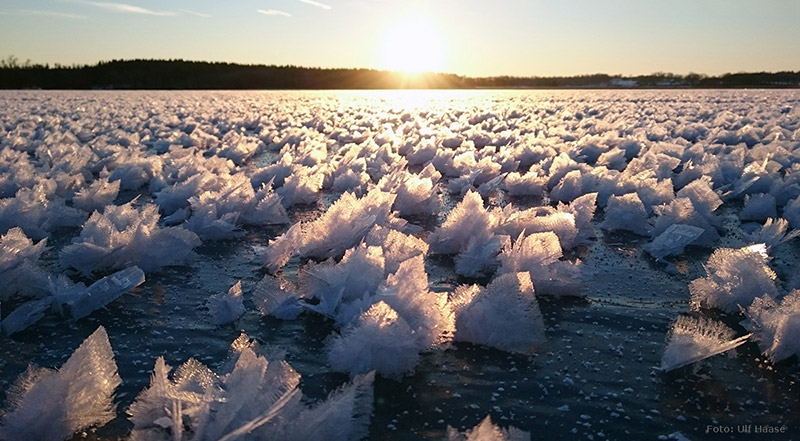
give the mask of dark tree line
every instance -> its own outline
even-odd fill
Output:
[[[294,89],[377,89],[400,88],[599,88],[627,87],[650,88],[689,87],[693,88],[800,87],[800,72],[756,73],[735,73],[715,77],[697,74],[681,75],[662,73],[631,77],[622,77],[603,74],[563,77],[512,77],[508,76],[473,78],[450,74],[430,73],[415,75],[405,75],[392,72],[368,69],[338,69],[200,62],[179,60],[115,60],[94,65],[52,66],[23,62],[12,56],[0,61],[0,88],[9,89]]]

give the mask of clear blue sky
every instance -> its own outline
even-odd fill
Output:
[[[401,68],[414,62],[409,54],[421,54],[417,67],[473,76],[500,75],[566,75],[596,73],[632,75],[657,72],[722,74],[726,72],[800,70],[800,0],[685,0],[657,1],[635,0],[495,0],[406,0],[183,0],[163,1],[141,0],[108,1],[80,0],[0,0],[0,57],[13,56],[38,63],[91,64],[101,60],[140,58],[168,58],[260,64],[286,64],[327,67]],[[424,25],[399,25],[420,22]],[[408,35],[408,41],[396,35]]]

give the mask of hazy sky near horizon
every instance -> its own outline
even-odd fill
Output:
[[[107,1],[73,0],[0,0],[0,57],[14,56],[37,63],[92,64],[102,60],[141,58],[201,60],[239,63],[443,71],[472,76],[508,75],[543,76],[601,73],[631,75],[659,72],[720,74],[725,72],[800,70],[800,2],[793,0],[680,0],[662,1],[630,0],[494,0],[237,0]]]

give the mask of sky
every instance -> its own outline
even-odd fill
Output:
[[[448,72],[468,76],[555,76],[588,74],[635,75],[661,72],[717,75],[730,72],[800,71],[800,0],[569,0],[555,1],[531,0],[185,0],[158,1],[148,0],[101,1],[87,0],[0,0],[0,59],[12,56],[35,63],[88,64],[115,59],[177,59],[242,63]]]

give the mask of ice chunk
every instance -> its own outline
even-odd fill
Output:
[[[54,292],[56,307],[64,312],[68,312],[75,320],[87,316],[92,312],[105,306],[132,289],[142,284],[145,280],[145,273],[137,267],[133,266],[122,270],[96,281],[87,288],[82,283],[72,286],[63,284],[67,279],[61,279],[62,285],[54,284]]]
[[[470,238],[465,249],[456,256],[455,261],[455,270],[458,275],[475,278],[483,277],[492,274],[500,264],[497,258],[498,254],[504,249],[510,246],[510,238],[504,235],[500,236],[495,235],[487,239],[475,238]]]
[[[256,354],[254,345],[242,334],[232,345],[228,362],[219,375],[194,359],[188,360],[169,377],[170,368],[161,357],[157,360],[149,388],[142,392],[130,406],[129,413],[134,426],[131,435],[132,440],[151,441],[168,440],[201,441],[219,441],[275,439],[300,440],[318,430],[324,431],[338,441],[361,438],[366,435],[372,408],[372,393],[373,375],[360,376],[330,395],[327,400],[310,409],[305,407],[299,388],[300,375],[283,360],[270,360]],[[314,427],[305,427],[312,422]]]
[[[598,193],[588,193],[577,198],[567,205],[559,204],[558,209],[560,212],[573,214],[575,226],[579,231],[575,240],[576,244],[585,242],[596,235],[592,223],[597,205],[597,199]]]
[[[642,236],[648,236],[652,228],[648,221],[648,217],[644,206],[636,193],[629,193],[622,196],[616,196],[612,195],[609,199],[605,212],[605,219],[600,223],[601,228],[611,231],[620,230],[626,230]]]
[[[241,279],[225,293],[216,294],[210,297],[208,303],[209,311],[214,318],[217,325],[222,325],[230,323],[238,319],[246,311],[243,303]]]
[[[424,350],[433,347],[447,344],[451,340],[454,324],[452,311],[448,302],[446,293],[436,293],[429,290],[428,276],[425,269],[424,256],[417,255],[401,263],[397,271],[389,276],[378,288],[378,298],[385,302],[401,315],[413,330],[420,349]]]
[[[529,272],[533,274],[541,273],[545,271],[547,266],[557,261],[562,257],[562,250],[557,236],[551,232],[533,233],[525,236],[523,231],[511,247],[503,251],[499,257],[502,264],[498,272],[499,274],[523,272]]]
[[[507,175],[503,183],[504,187],[510,196],[543,196],[546,186],[547,178],[539,175],[536,170],[531,170],[524,174],[517,172],[512,172]]]
[[[451,301],[455,312],[456,322],[455,341],[462,341],[494,347],[506,351],[530,354],[545,340],[543,320],[528,272],[503,274],[499,276],[484,289],[476,285],[470,286],[460,286],[456,291]]]
[[[121,382],[105,328],[100,327],[81,344],[59,370],[40,368],[31,365],[7,392],[7,408],[0,424],[0,440],[63,440],[80,430],[93,426],[101,426],[116,417],[116,407],[113,401],[114,392]]]
[[[528,233],[553,232],[558,238],[562,249],[570,249],[577,244],[578,229],[576,225],[575,215],[568,211],[558,211],[550,207],[535,207],[527,210],[517,211],[508,204],[503,211],[503,219],[498,230],[512,237],[517,237],[524,231]]]
[[[463,433],[458,432],[454,427],[448,426],[447,429],[446,441],[530,441],[531,437],[529,432],[523,431],[514,427],[510,427],[507,429],[503,429],[492,423],[491,417],[487,415],[480,423],[470,430]]]
[[[693,280],[689,285],[693,310],[702,307],[715,307],[730,313],[738,311],[739,305],[746,308],[756,297],[767,296],[774,298],[777,294],[777,289],[775,285],[776,273],[766,264],[769,258],[764,244],[757,244],[738,249],[721,248],[716,250],[712,253],[704,267],[707,273],[706,277]]]
[[[429,248],[428,243],[423,240],[396,230],[376,225],[370,231],[364,240],[367,246],[380,246],[383,251],[385,270],[386,275],[396,272],[400,264],[404,261],[417,255],[427,255]]]
[[[346,250],[359,244],[374,225],[402,228],[406,222],[397,218],[391,209],[396,196],[382,191],[376,187],[361,198],[357,198],[350,193],[344,193],[322,216],[311,222],[298,226],[294,225],[267,248],[266,259],[268,267],[273,272],[285,264],[294,252],[299,252],[301,256],[323,259],[342,256]]]
[[[277,278],[267,274],[256,286],[253,292],[253,299],[262,315],[271,315],[280,319],[293,320],[302,312],[303,308],[299,302],[300,294],[297,288],[286,280]]]
[[[653,208],[656,215],[654,226],[652,232],[653,237],[657,237],[665,232],[671,225],[678,224],[682,224],[689,225],[703,229],[703,233],[692,242],[693,245],[704,246],[708,247],[713,245],[720,237],[714,225],[717,218],[704,216],[696,210],[691,200],[687,198],[677,198],[668,204]]]
[[[385,278],[383,253],[380,247],[369,247],[363,244],[346,251],[344,256],[339,263],[335,263],[331,260],[317,264],[309,264],[305,271],[301,274],[301,282],[304,291],[309,298],[317,298],[320,302],[313,309],[332,318],[336,316],[340,303],[359,299],[366,295],[371,297]]]
[[[44,317],[46,312],[51,306],[53,301],[53,297],[47,297],[43,299],[34,300],[23,303],[2,320],[2,329],[7,335],[11,335],[15,333],[23,330],[35,323]]]
[[[676,193],[676,197],[681,198],[685,197],[691,200],[694,207],[704,216],[709,216],[724,203],[717,193],[712,190],[713,186],[711,177],[704,176],[689,183]]]
[[[47,277],[44,271],[40,268],[39,263],[40,256],[46,249],[46,238],[35,244],[25,234],[21,228],[15,226],[0,238],[0,287],[0,301],[18,293],[27,296],[40,296],[47,293]]]
[[[60,257],[62,264],[77,269],[81,274],[88,276],[95,272],[109,269],[114,270],[136,265],[146,272],[156,271],[162,267],[180,262],[201,242],[197,235],[180,227],[170,227],[162,228],[158,226],[159,215],[157,205],[147,204],[141,207],[134,207],[132,202],[119,206],[107,206],[102,213],[94,212],[85,224],[79,236],[69,245],[62,249]]]
[[[753,336],[762,352],[773,362],[777,362],[795,355],[800,356],[800,290],[794,290],[783,298],[779,305],[771,298],[766,296],[755,299],[745,312],[750,321],[749,326],[753,332]]]
[[[644,246],[645,250],[658,260],[663,260],[665,257],[682,253],[685,247],[690,244],[703,234],[705,230],[696,226],[681,224],[672,224],[652,241]]]
[[[359,316],[357,322],[347,327],[331,341],[327,351],[328,360],[333,370],[348,373],[353,376],[374,370],[385,377],[398,379],[413,370],[418,360],[419,345],[411,327],[393,308],[380,300]]]
[[[733,339],[734,331],[722,323],[703,316],[687,316],[681,315],[673,322],[666,349],[662,357],[661,370],[668,371],[691,364],[735,348],[747,341],[751,334]]]

